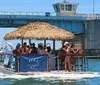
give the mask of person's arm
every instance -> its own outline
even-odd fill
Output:
[[[32,51],[32,48],[29,48],[29,55]]]
[[[66,52],[68,51],[64,48],[62,49]]]
[[[69,45],[66,51],[67,52],[71,51],[70,50],[70,46]]]
[[[71,50],[73,53],[77,53],[79,51],[74,49],[75,48],[71,48]]]

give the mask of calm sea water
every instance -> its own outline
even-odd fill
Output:
[[[1,78],[0,81],[0,85],[100,85],[100,77],[96,77],[94,78],[86,79],[82,79],[74,81],[65,80],[61,79],[63,80],[58,80],[54,79],[56,80],[44,79],[46,80],[42,79],[36,79],[32,78],[20,79],[21,78],[17,79],[9,79],[11,78],[5,79]],[[89,59],[88,65],[89,63],[89,69],[88,67],[89,71],[94,72],[100,72],[100,59]]]

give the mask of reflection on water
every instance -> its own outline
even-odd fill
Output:
[[[0,79],[0,85],[11,85],[16,81],[14,81],[11,79]]]
[[[0,80],[0,82],[3,82],[1,83],[0,84],[1,85],[73,85],[73,82],[69,82],[65,81],[67,82],[59,81],[53,81],[43,80],[39,80],[31,78],[27,78],[29,79],[17,80],[12,80],[14,79],[10,80],[8,79]]]
[[[84,79],[78,80],[73,82],[69,81],[61,81],[63,80],[56,81],[52,81],[48,80],[50,81],[46,80],[42,80],[30,78],[21,80],[5,79],[1,79],[0,81],[0,85],[100,85],[100,78]]]
[[[0,85],[100,85],[100,76],[99,78],[85,79],[78,80],[76,81],[71,81],[73,82],[66,80],[68,81],[58,80],[53,80],[55,81],[51,80],[51,81],[47,79],[48,80],[40,80],[42,79],[38,80],[40,79],[35,79],[31,78],[19,80],[11,79],[0,79]]]
[[[100,76],[99,78],[95,78],[82,80],[77,81],[72,85],[100,85]]]

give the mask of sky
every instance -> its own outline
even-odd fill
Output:
[[[52,4],[59,2],[63,2],[65,0],[1,0],[0,3],[0,11],[24,11],[39,12],[49,12],[47,11],[51,12],[54,12],[54,10],[52,6]],[[77,11],[79,13],[92,13],[93,11],[93,0],[66,0],[66,1],[75,3],[79,3],[79,5]],[[99,15],[100,11],[100,5],[99,7],[100,0],[94,0],[95,4],[95,13],[98,13]]]
[[[59,2],[63,2],[63,0],[0,0],[0,11],[17,11],[32,12],[54,12],[54,10],[52,6],[52,4]],[[93,13],[93,0],[70,0],[66,0],[66,1],[75,3],[79,3],[79,5],[77,9],[77,13],[82,13],[89,14]],[[0,28],[0,43],[3,39],[4,35],[16,29],[14,28]],[[100,0],[98,0],[98,3],[97,0],[94,0],[95,1],[94,6],[95,4],[95,12],[96,14],[100,14],[100,5],[99,7]],[[14,43],[17,41],[13,41]],[[17,42],[19,42],[18,40]]]

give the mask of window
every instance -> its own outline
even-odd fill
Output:
[[[68,10],[68,5],[65,5],[65,10]]]
[[[72,9],[72,5],[68,5],[68,11],[71,11]]]
[[[64,10],[64,5],[62,3],[61,8],[61,10]]]

